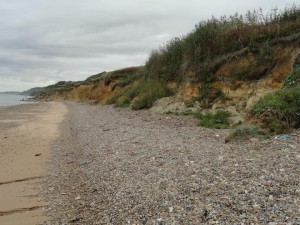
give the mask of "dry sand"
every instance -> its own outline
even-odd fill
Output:
[[[42,207],[48,204],[42,201],[39,197],[41,177],[44,175],[44,164],[49,155],[49,150],[52,142],[59,134],[58,126],[64,117],[67,110],[63,103],[52,102],[50,103],[43,103],[29,104],[0,108],[0,202],[0,225],[31,225],[40,223],[47,219],[42,213]]]

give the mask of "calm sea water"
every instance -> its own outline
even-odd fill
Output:
[[[25,101],[21,101],[22,99],[26,99],[30,97],[28,96],[13,94],[1,94],[0,92],[0,107],[3,106],[10,106],[15,105],[24,104],[29,103]]]

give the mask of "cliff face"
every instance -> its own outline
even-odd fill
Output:
[[[62,92],[55,91],[48,93],[43,93],[36,97],[39,99],[62,100],[84,101],[93,101],[106,104],[105,103],[107,99],[114,91],[113,92],[113,87],[114,83],[112,82],[108,85],[105,84],[105,81],[101,80],[100,80],[96,82],[92,82],[89,84],[84,84],[74,87],[69,90]]]
[[[219,66],[211,76],[209,80],[201,81],[197,80],[197,72],[186,67],[183,73],[183,79],[179,82],[169,82],[168,85],[175,93],[173,96],[160,99],[155,102],[151,110],[159,112],[175,112],[179,113],[204,109],[212,111],[225,110],[230,112],[234,115],[244,115],[253,105],[258,99],[267,94],[276,90],[281,89],[287,76],[291,70],[295,60],[300,55],[300,47],[298,42],[285,45],[276,45],[269,49],[270,53],[267,58],[263,58],[259,53],[255,54],[251,53],[236,57],[230,57]],[[143,69],[139,67],[137,68],[129,68],[104,74],[93,80],[68,88],[64,91],[53,91],[42,95],[38,98],[59,99],[81,101],[93,101],[105,104],[111,96],[124,90],[136,80],[138,76],[127,82],[123,82],[129,77]]]
[[[255,65],[255,57],[252,55],[245,56],[237,59],[234,59],[230,62],[222,65],[217,71],[215,75],[215,79],[212,83],[212,88],[215,90],[221,90],[224,94],[224,98],[218,100],[212,105],[212,109],[225,109],[232,108],[238,112],[242,112],[250,109],[257,100],[264,95],[279,89],[282,88],[285,80],[292,68],[296,58],[300,53],[300,46],[290,46],[286,47],[280,46],[274,48],[274,56],[271,60],[260,65]],[[241,79],[242,73],[246,71],[246,73],[250,74],[250,72],[255,70],[262,73],[256,78],[247,78]],[[247,77],[247,74],[243,75]]]
[[[248,54],[238,57],[232,57],[222,64],[216,69],[215,73],[211,74],[211,79],[207,81],[197,82],[196,72],[187,68],[184,72],[184,81],[179,86],[177,94],[172,97],[169,97],[163,100],[159,100],[152,110],[160,112],[176,111],[176,106],[178,112],[181,110],[188,110],[188,107],[184,107],[184,104],[178,105],[178,102],[185,103],[192,100],[200,102],[199,104],[190,106],[191,110],[197,110],[192,108],[194,107],[207,109],[214,112],[220,110],[225,110],[230,112],[234,115],[244,115],[253,105],[258,99],[267,94],[282,88],[286,78],[292,69],[295,59],[300,55],[300,47],[298,43],[292,43],[288,45],[279,45],[273,46],[270,50],[272,53],[269,58],[261,59],[259,54]]]
[[[73,89],[68,93],[66,94],[66,98],[68,99],[82,101],[90,100],[94,100],[101,103],[105,103],[107,98],[113,93],[112,86],[113,86],[113,82],[108,85],[105,85],[105,81],[101,80],[88,85],[82,85],[78,87]]]

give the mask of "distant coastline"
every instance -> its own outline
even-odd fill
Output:
[[[9,94],[18,95],[22,95],[22,92],[12,91],[7,91],[3,92],[0,92],[0,94]]]

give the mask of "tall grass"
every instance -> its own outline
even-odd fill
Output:
[[[163,80],[167,81],[171,79],[174,80],[179,79],[181,64],[183,60],[184,45],[184,41],[178,38],[175,38],[169,42],[163,47],[162,47],[158,50],[153,50],[146,64],[146,69],[149,75],[152,76],[159,78]]]
[[[300,32],[300,6],[294,5],[289,8],[286,8],[282,11],[275,9],[266,14],[259,10],[249,11],[244,15],[240,15],[236,14],[229,17],[224,16],[219,19],[214,18],[201,22],[195,26],[194,30],[185,36],[171,40],[164,46],[157,50],[152,51],[146,65],[146,70],[148,74],[166,80],[177,80],[181,78],[183,66],[188,64],[196,73],[199,79],[205,80],[216,67],[214,64],[219,57],[225,54],[236,52],[245,48],[250,48],[245,53],[253,52],[260,53],[260,47],[263,43],[268,46],[271,45],[270,40],[272,40]]]

